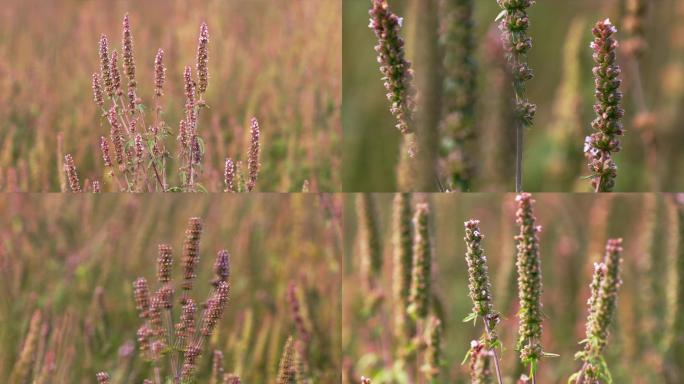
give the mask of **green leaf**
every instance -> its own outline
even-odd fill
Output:
[[[466,323],[471,321],[471,319],[474,323],[474,325],[476,321],[478,316],[475,312],[472,312],[466,316],[462,321],[462,322]]]

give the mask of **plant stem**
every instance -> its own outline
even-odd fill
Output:
[[[497,348],[492,348],[492,350],[494,357],[494,361],[495,369],[497,377],[497,381],[499,384],[503,384],[503,381],[500,367],[498,355],[496,349]],[[486,330],[488,340],[491,339],[491,333],[486,319],[484,319],[485,330]]]
[[[523,131],[524,127],[519,121],[516,125],[516,149],[515,172],[515,183],[516,193],[522,192],[522,171],[523,149]]]

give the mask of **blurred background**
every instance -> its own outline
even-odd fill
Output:
[[[626,134],[622,137],[623,151],[617,154],[618,174],[616,191],[674,191],[684,189],[684,178],[679,171],[684,161],[680,149],[684,141],[682,108],[684,100],[684,33],[680,21],[684,15],[684,4],[678,0],[641,0],[648,8],[641,21],[646,47],[637,64],[625,53],[629,34],[625,27],[625,10],[630,0],[538,1],[529,11],[533,44],[528,60],[536,76],[527,84],[527,96],[538,106],[534,125],[525,132],[523,186],[526,191],[590,191],[590,182],[581,178],[589,174],[582,151],[584,138],[591,130],[594,97],[592,73],[591,28],[599,20],[609,17],[618,28],[617,39],[622,43],[618,59],[622,69]],[[343,187],[345,191],[397,191],[396,168],[399,156],[400,134],[390,113],[374,50],[376,39],[368,25],[370,1],[344,1],[343,8],[343,116],[344,136]],[[500,9],[495,1],[474,1],[477,74],[476,141],[468,148],[477,168],[471,191],[514,191],[514,135],[510,109],[511,88],[495,21]],[[415,16],[409,6],[410,0],[388,0],[390,8],[403,18],[402,36],[406,38],[409,55],[415,48]],[[643,87],[643,104],[639,96],[638,83]],[[439,72],[441,68],[431,68],[430,73]]]
[[[105,370],[112,375],[112,383],[140,383],[151,375],[149,363],[142,362],[136,341],[136,332],[140,324],[133,299],[132,284],[137,277],[145,277],[153,290],[156,286],[157,245],[164,242],[174,247],[174,281],[181,279],[180,259],[185,230],[189,217],[200,217],[203,222],[198,270],[193,297],[199,304],[208,296],[216,251],[226,249],[231,253],[230,299],[225,313],[199,362],[199,382],[208,382],[212,350],[223,351],[226,372],[238,373],[246,383],[274,382],[283,346],[288,336],[296,333],[287,298],[288,283],[295,282],[306,326],[311,336],[308,364],[314,382],[339,382],[340,366],[340,332],[330,332],[340,328],[340,295],[339,262],[341,258],[340,199],[318,195],[200,196],[190,199],[175,194],[144,197],[113,195],[73,197],[52,194],[48,195],[8,195],[0,201],[0,369],[0,382],[65,383],[94,383],[96,372]],[[30,318],[38,316],[39,336],[30,344]],[[24,381],[9,381],[17,371],[24,370]]]
[[[543,275],[543,346],[545,351],[561,355],[542,359],[539,366],[538,383],[566,383],[569,376],[581,368],[573,355],[582,348],[577,342],[585,338],[586,305],[594,262],[601,262],[607,238],[624,238],[622,279],[617,308],[604,354],[615,383],[679,383],[683,373],[684,337],[682,274],[682,250],[677,251],[678,231],[677,207],[670,196],[651,194],[619,194],[598,196],[583,194],[536,194],[534,209],[538,225],[542,226],[540,241]],[[444,364],[437,382],[469,383],[468,363],[461,364],[472,340],[478,338],[483,330],[481,320],[476,326],[461,321],[471,312],[473,304],[469,297],[463,222],[470,219],[479,219],[484,237],[482,244],[488,261],[494,308],[502,314],[502,321],[496,329],[503,342],[503,370],[511,383],[522,373],[517,364],[518,354],[515,350],[518,304],[515,262],[516,253],[514,237],[519,231],[515,221],[515,194],[413,195],[413,203],[427,200],[431,209],[429,224],[433,253],[432,263],[433,313],[442,319],[444,330],[442,345]],[[348,197],[345,204],[345,248],[343,286],[343,329],[344,383],[354,383],[362,375],[372,378],[374,383],[416,383],[397,376],[393,315],[392,270],[392,194],[373,194],[379,226],[379,244],[383,257],[382,276],[378,282],[379,292],[369,295],[361,277],[359,227],[353,196]],[[369,310],[369,297],[383,297],[374,312]]]
[[[126,1],[34,0],[6,0],[0,13],[0,188],[4,190],[39,191],[59,191],[63,153],[72,153],[81,178],[104,179],[104,169],[99,148],[100,135],[109,135],[109,126],[92,100],[91,75],[99,71],[98,44],[101,33],[108,35],[111,47],[121,51],[122,21],[125,14],[130,14],[138,81],[138,92],[147,108],[152,109],[152,78],[154,59],[158,48],[164,49],[167,78],[162,103],[164,119],[173,131],[169,150],[175,156],[177,130],[184,104],[182,74],[186,64],[194,67],[200,23],[206,21],[209,28],[209,83],[206,98],[209,109],[201,111],[199,132],[206,144],[205,173],[203,181],[209,190],[217,190],[222,179],[224,157],[230,156],[245,160],[249,142],[249,119],[255,115],[261,123],[262,167],[257,190],[273,192],[300,191],[305,180],[309,181],[311,190],[340,191],[341,131],[340,115],[341,95],[341,0],[326,1],[304,0],[285,2],[265,0]]]

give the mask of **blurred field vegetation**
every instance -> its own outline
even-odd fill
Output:
[[[176,137],[184,103],[182,74],[185,65],[194,65],[200,23],[205,20],[209,27],[209,85],[206,97],[209,109],[202,111],[199,132],[206,144],[205,172],[208,190],[220,190],[224,157],[247,153],[250,117],[257,116],[262,126],[262,170],[258,185],[259,191],[280,192],[301,190],[306,179],[313,191],[340,191],[341,131],[340,115],[341,99],[341,1],[198,0],[190,1],[79,1],[6,0],[0,13],[0,185],[4,190],[39,191],[59,191],[63,156],[57,152],[73,153],[81,178],[105,179],[98,138],[109,133],[109,127],[94,103],[91,88],[91,74],[98,71],[98,42],[101,34],[107,34],[112,45],[120,51],[122,18],[130,13],[138,78],[138,91],[148,109],[152,108],[153,63],[158,48],[164,49],[167,78],[163,103],[164,118]],[[63,134],[63,145],[58,149],[58,134]],[[170,152],[176,154],[174,138]]]
[[[681,287],[682,249],[677,250],[678,233],[677,209],[670,196],[651,194],[621,194],[596,196],[584,194],[537,194],[535,208],[537,223],[543,227],[540,236],[543,288],[542,304],[544,313],[542,343],[545,351],[561,355],[540,360],[538,380],[543,383],[566,383],[570,375],[578,370],[580,365],[573,355],[582,348],[578,343],[585,338],[586,305],[594,262],[601,261],[607,238],[624,237],[623,284],[620,289],[617,309],[604,355],[615,383],[679,383],[684,366],[676,355],[684,353],[684,323],[674,323],[681,315],[682,291]],[[479,218],[484,238],[482,244],[488,261],[495,310],[501,313],[502,321],[496,329],[503,343],[502,357],[504,373],[512,383],[522,372],[515,347],[518,303],[515,263],[516,252],[514,238],[518,233],[515,217],[515,194],[434,194],[427,197],[431,208],[430,228],[433,248],[432,269],[432,288],[435,295],[434,310],[444,326],[442,370],[437,382],[469,383],[468,363],[460,364],[473,341],[481,335],[482,326],[461,322],[471,312],[473,304],[469,297],[463,221]],[[380,242],[383,258],[382,279],[378,281],[382,300],[374,315],[369,315],[369,294],[364,288],[360,270],[359,233],[353,195],[345,203],[345,248],[343,284],[343,354],[345,361],[343,383],[354,383],[363,374],[377,383],[403,383],[396,376],[393,330],[393,299],[392,194],[374,194],[380,226]],[[426,199],[426,195],[414,195],[414,202]],[[670,372],[670,381],[664,381],[664,372]],[[680,311],[676,318],[673,311]]]
[[[340,329],[340,294],[339,265],[341,250],[339,200],[320,197],[316,195],[202,196],[192,198],[168,195],[143,197],[116,195],[73,197],[53,195],[8,195],[0,201],[0,376],[0,382],[6,382],[20,359],[32,314],[39,312],[41,318],[39,340],[29,363],[29,382],[94,383],[96,371],[108,371],[112,376],[112,383],[139,383],[150,376],[150,366],[140,358],[136,341],[136,331],[140,325],[133,298],[133,280],[145,276],[151,283],[156,281],[157,244],[168,242],[174,249],[173,276],[181,276],[180,260],[185,228],[190,217],[199,216],[204,222],[195,292],[198,303],[208,296],[216,251],[227,248],[231,255],[231,289],[228,307],[199,363],[199,382],[207,382],[211,366],[211,352],[215,349],[224,352],[226,372],[238,373],[244,382],[274,382],[282,349],[287,337],[295,334],[295,325],[287,301],[287,287],[290,282],[296,283],[311,338],[309,368],[314,382],[333,382],[340,379],[340,333],[329,330]]]
[[[590,131],[593,118],[594,86],[592,71],[591,28],[596,21],[609,17],[618,28],[617,39],[623,43],[628,36],[623,25],[626,0],[579,0],[575,1],[538,1],[529,11],[533,44],[528,61],[536,76],[527,85],[529,101],[537,104],[537,114],[533,126],[525,132],[523,187],[525,191],[590,191],[590,182],[580,179],[590,173],[582,153],[584,138]],[[684,8],[680,0],[652,0],[644,25],[648,49],[640,60],[641,81],[650,114],[641,116],[641,123],[648,123],[647,129],[636,129],[638,103],[632,66],[621,46],[618,59],[622,69],[626,134],[622,137],[623,150],[617,155],[618,173],[616,191],[676,191],[684,188],[684,179],[679,171],[684,163],[680,150],[684,142],[682,131],[684,97],[684,31],[681,26]],[[344,128],[343,191],[395,192],[397,183],[395,170],[399,157],[400,134],[389,111],[374,49],[377,40],[368,27],[369,1],[345,1],[343,8],[343,124]],[[501,11],[495,0],[475,0],[478,75],[476,127],[479,136],[471,149],[477,169],[472,191],[514,191],[515,129],[508,109],[511,84],[506,80],[495,18]],[[409,56],[414,49],[412,31],[415,26],[415,16],[410,12],[409,0],[388,0],[389,5],[403,20],[402,34],[406,39]],[[650,161],[651,154],[656,154],[657,161]]]

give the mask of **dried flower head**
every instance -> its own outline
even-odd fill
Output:
[[[107,95],[111,98],[114,94],[113,82],[112,77],[110,66],[109,49],[107,36],[102,33],[99,44],[99,49],[100,65],[101,75],[105,88]]]
[[[253,117],[251,120],[250,129],[250,147],[248,155],[248,161],[249,179],[247,185],[248,191],[251,191],[255,188],[260,166],[259,156],[260,152],[260,127],[257,119]]]
[[[100,75],[96,73],[95,72],[92,76],[92,82],[93,98],[95,102],[99,107],[104,108],[104,103]]]
[[[429,311],[431,299],[431,248],[429,236],[429,229],[428,222],[429,208],[427,203],[420,203],[416,205],[413,223],[415,230],[412,273],[412,284],[408,312],[417,318],[424,319],[427,317]]]
[[[202,326],[200,330],[201,334],[207,337],[210,337],[216,325],[222,316],[229,298],[230,284],[221,280],[214,293],[207,303],[207,308],[204,313],[202,321]]]
[[[163,62],[164,52],[160,47],[155,57],[154,68],[154,83],[155,95],[160,98],[163,94],[163,87],[165,79],[166,69]]]
[[[135,66],[133,50],[133,43],[130,25],[129,20],[129,15],[125,14],[123,21],[123,35],[122,39],[123,55],[123,66],[129,80],[128,87],[131,88],[136,88],[135,71]]]
[[[124,142],[123,131],[120,123],[118,117],[115,106],[112,106],[108,114],[108,120],[111,126],[110,135],[114,148],[115,155],[115,159],[117,163],[121,167],[125,162]]]
[[[109,143],[107,139],[103,136],[101,136],[100,141],[100,146],[104,163],[105,167],[110,168],[112,167],[112,163],[111,160]]]
[[[362,376],[361,379],[361,384],[371,384],[371,379],[364,376]]]
[[[150,306],[150,302],[149,289],[147,282],[145,278],[138,278],[134,283],[134,298],[137,310],[140,318],[144,319],[148,318]]]
[[[472,313],[482,318],[486,321],[493,318],[498,318],[498,314],[494,311],[493,306],[490,280],[487,262],[487,258],[484,253],[481,243],[484,237],[480,230],[480,222],[477,220],[469,220],[464,223],[465,227],[465,234],[466,252],[465,257],[468,269],[469,292],[473,305]]]
[[[592,282],[590,286],[591,290],[591,296],[588,302],[589,311],[586,328],[587,337],[583,342],[585,346],[583,351],[576,354],[576,358],[580,359],[583,363],[581,370],[570,378],[579,384],[589,384],[610,381],[610,374],[601,354],[607,344],[609,327],[616,312],[618,291],[621,284],[621,269],[622,239],[609,239],[606,246],[606,252],[602,262],[595,264]]]
[[[200,32],[197,51],[197,59],[196,68],[198,76],[198,91],[201,95],[205,93],[208,85],[208,39],[209,37],[207,24],[203,22],[200,27]]]
[[[216,288],[222,282],[228,282],[230,275],[230,253],[226,250],[219,250],[214,265],[214,271],[215,277],[212,281],[212,285]]]
[[[195,277],[196,266],[199,261],[199,245],[202,228],[202,224],[200,218],[194,217],[189,219],[188,225],[185,234],[185,239],[183,249],[182,265],[184,273],[184,281],[182,285],[183,290],[187,292],[191,290],[193,286],[193,280]]]
[[[171,271],[173,262],[172,253],[172,247],[167,244],[160,244],[158,247],[158,255],[157,264],[158,278],[159,282],[163,284],[168,283],[171,279]]]
[[[180,316],[180,320],[176,325],[175,334],[178,345],[184,349],[187,348],[189,343],[195,332],[195,326],[196,306],[194,302],[191,298],[187,298],[184,304],[183,304]]]
[[[172,309],[172,301],[174,291],[173,287],[169,284],[164,284],[158,291],[156,296],[158,297],[162,308],[167,309]]]
[[[91,183],[92,192],[95,193],[101,193],[101,186],[99,181],[97,180],[93,180]]]
[[[294,344],[293,339],[290,335],[287,340],[285,345],[281,356],[277,378],[277,384],[296,384],[296,374],[294,360]]]
[[[387,92],[387,97],[390,103],[390,110],[397,122],[396,126],[402,134],[406,135],[412,133],[415,108],[415,90],[413,84],[414,75],[410,63],[405,58],[404,40],[400,36],[400,30],[403,19],[392,13],[386,0],[371,0],[370,19],[369,28],[373,30],[378,40],[375,50],[378,55],[377,60],[380,65],[380,70],[383,75],[382,79]]]
[[[121,86],[121,78],[118,66],[118,53],[115,49],[111,54],[110,67],[112,82],[112,87],[115,95],[118,96],[124,95]]]
[[[235,177],[235,166],[234,161],[230,158],[225,158],[224,177],[224,183],[225,187],[224,192],[235,192],[235,187],[234,183]]]
[[[225,374],[224,377],[223,383],[226,384],[241,384],[241,380],[239,376],[236,375],[231,373],[232,374]]]
[[[623,128],[621,120],[624,115],[624,111],[621,106],[622,94],[619,90],[621,83],[619,76],[621,72],[616,60],[616,49],[619,43],[611,36],[618,31],[608,18],[597,23],[592,31],[595,38],[591,44],[595,64],[593,71],[595,82],[595,94],[597,101],[594,106],[594,110],[597,116],[591,125],[595,132],[585,138],[584,153],[589,162],[589,168],[592,172],[592,186],[596,192],[609,192],[613,190],[617,173],[617,167],[612,155],[620,150],[619,136],[623,135]]]
[[[64,161],[64,170],[68,180],[70,188],[72,192],[82,192],[80,182],[74,162],[73,158],[71,154],[65,154]]]
[[[141,165],[143,161],[144,150],[144,146],[142,136],[139,132],[135,137],[134,140],[135,155],[138,165]]]
[[[181,373],[181,381],[186,382],[190,380],[194,373],[196,368],[198,359],[201,353],[201,347],[194,344],[187,347],[185,351],[184,360]]]
[[[537,226],[532,206],[534,201],[529,193],[522,193],[516,197],[518,208],[516,214],[516,222],[519,227],[519,233],[515,238],[517,250],[516,264],[518,275],[519,313],[519,334],[517,344],[517,349],[520,353],[520,359],[527,365],[534,364],[543,356],[542,347],[540,342],[542,331],[542,305],[541,301],[542,289],[542,275],[538,233],[541,233],[541,226]]]

